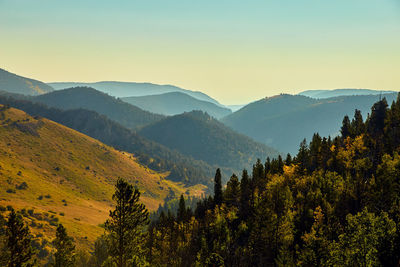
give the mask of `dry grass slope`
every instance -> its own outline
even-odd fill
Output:
[[[134,155],[116,150],[94,139],[68,128],[43,118],[34,118],[19,110],[0,106],[0,205],[4,206],[11,205],[18,209],[26,208],[32,215],[27,215],[26,220],[34,226],[40,224],[39,228],[32,227],[33,233],[37,235],[44,234],[43,239],[53,240],[55,229],[54,223],[58,220],[66,226],[69,232],[77,241],[78,247],[88,247],[104,230],[98,225],[104,222],[112,205],[112,196],[116,179],[122,177],[138,187],[142,193],[141,199],[150,210],[155,210],[171,192],[177,196],[181,194],[201,195],[205,186],[186,187],[165,179],[166,174],[157,173],[137,163]]]

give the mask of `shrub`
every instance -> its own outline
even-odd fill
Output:
[[[7,189],[6,192],[9,193],[15,193],[17,192],[13,189]]]
[[[40,195],[38,198],[38,200],[42,200],[43,199],[43,195]]]
[[[22,182],[21,184],[16,186],[16,189],[21,190],[25,190],[29,187],[28,186],[26,182]]]

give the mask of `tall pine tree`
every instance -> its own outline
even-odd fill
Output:
[[[57,228],[55,241],[54,239],[53,243],[57,252],[54,255],[54,262],[53,266],[58,267],[63,267],[74,266],[75,260],[75,246],[71,237],[68,236],[65,227],[61,224],[59,224]]]

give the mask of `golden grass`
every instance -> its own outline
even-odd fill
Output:
[[[178,196],[186,193],[199,196],[204,192],[205,187],[201,185],[190,187],[164,179],[167,174],[158,173],[140,165],[132,154],[116,150],[96,140],[71,129],[46,119],[34,119],[22,111],[12,108],[0,112],[0,205],[11,205],[17,209],[32,208],[37,212],[46,212],[50,210],[56,212],[61,223],[65,225],[70,235],[77,239],[77,246],[88,247],[103,231],[99,225],[105,221],[113,204],[112,197],[115,182],[118,177],[124,178],[139,188],[142,193],[141,199],[149,210],[156,210],[171,190]],[[55,227],[49,227],[41,229],[33,229],[32,232],[43,232],[44,236],[50,240],[54,238]],[[15,188],[25,181],[29,187],[23,191]],[[15,193],[6,193],[10,189],[15,190]],[[24,130],[26,128],[31,129],[31,132]],[[58,216],[63,212],[65,216]],[[23,126],[19,128],[16,123]]]

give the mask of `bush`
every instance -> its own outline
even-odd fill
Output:
[[[28,186],[26,182],[22,182],[21,184],[16,186],[16,189],[21,190],[25,190],[29,187]]]
[[[6,211],[7,210],[6,207],[5,207],[1,205],[0,206],[0,211]]]
[[[38,198],[38,200],[42,200],[43,199],[43,195],[40,195]]]
[[[45,198],[49,198],[47,199],[51,198],[51,195],[47,194],[46,196],[45,194]]]
[[[65,213],[64,212],[60,212],[59,215],[61,216],[65,216]]]
[[[15,193],[17,192],[13,189],[7,189],[6,192],[9,193]]]

